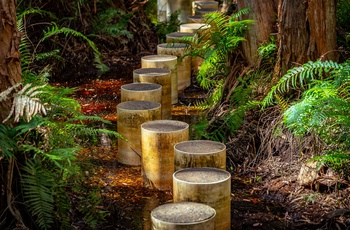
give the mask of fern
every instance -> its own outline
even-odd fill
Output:
[[[99,223],[103,222],[105,218],[108,214],[108,211],[102,210],[98,208],[98,207],[102,201],[99,191],[95,190],[89,193],[88,196],[79,203],[78,209],[83,213],[85,222],[89,225],[90,228],[95,229]]]
[[[53,219],[54,202],[54,198],[53,187],[55,186],[54,181],[50,176],[50,173],[46,172],[40,162],[34,159],[33,160],[29,160],[23,168],[25,172],[22,176],[22,180],[25,202],[31,214],[37,218],[37,221],[36,221],[41,229],[52,229]]]
[[[127,30],[124,29],[128,26],[128,21],[132,15],[131,14],[127,14],[123,11],[119,9],[112,9],[110,8],[102,12],[98,15],[97,19],[93,21],[93,29],[95,33],[103,34],[105,35],[109,35],[115,38],[122,36],[124,36],[129,39],[133,37],[133,35]]]
[[[300,87],[302,88],[306,86],[315,79],[322,79],[325,73],[329,73],[332,70],[338,70],[344,67],[332,61],[327,61],[323,62],[319,60],[314,62],[311,61],[302,65],[303,66],[293,68],[287,71],[287,72],[279,81],[275,86],[273,86],[265,98],[263,99],[262,104],[263,108],[264,108],[272,104],[274,95],[278,93],[283,94],[291,90],[291,89]]]
[[[53,26],[46,31],[42,39],[42,41],[46,40],[46,39],[59,34],[63,34],[67,37],[70,35],[75,36],[73,37],[81,38],[87,42],[94,52],[95,58],[95,63],[97,63],[96,67],[103,73],[109,70],[109,68],[104,64],[103,63],[101,59],[101,54],[96,45],[93,41],[88,38],[83,34],[75,30],[68,28],[65,27],[59,28],[57,24],[53,22],[52,21]]]
[[[41,103],[39,98],[37,98],[33,97],[37,95],[43,93],[43,91],[37,90],[46,86],[39,86],[31,87],[31,84],[26,84],[19,92],[15,93],[11,109],[10,110],[9,114],[5,120],[4,119],[3,123],[7,122],[9,118],[13,115],[14,117],[14,122],[18,122],[20,118],[20,117],[24,116],[28,122],[32,119],[34,115],[41,114],[46,115],[46,111],[45,107]]]
[[[12,130],[9,126],[1,124],[0,125],[0,160],[3,158],[8,159],[14,156],[14,154],[16,151],[18,146],[17,145],[16,141],[13,139]]]

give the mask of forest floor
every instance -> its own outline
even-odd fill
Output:
[[[322,186],[317,189],[313,186],[300,186],[297,179],[302,164],[309,156],[296,154],[272,155],[249,167],[249,161],[237,165],[231,157],[238,149],[245,149],[247,143],[241,142],[237,147],[237,142],[226,142],[228,157],[228,171],[232,173],[231,190],[231,229],[350,229],[350,187],[345,182],[338,186]],[[98,190],[104,200],[99,208],[109,212],[105,223],[101,224],[100,229],[150,229],[150,211],[159,205],[172,201],[172,195],[170,191],[166,192],[151,190],[143,188],[140,167],[133,167],[122,165],[117,162],[117,145],[112,145],[111,147],[95,146],[86,149],[80,153],[79,160],[90,162],[92,167],[86,171],[87,179],[85,183],[89,188]],[[131,57],[125,57],[119,66],[114,67],[115,76],[109,75],[96,80],[85,79],[75,86],[77,90],[75,97],[81,104],[83,112],[88,115],[97,115],[113,122],[116,131],[117,120],[116,107],[120,100],[120,89],[121,85],[132,82],[132,70],[139,67],[139,62]],[[198,111],[190,106],[189,102],[204,98],[206,94],[193,84],[186,91],[179,104],[173,106],[173,119],[181,120],[190,123],[198,119]],[[83,224],[77,220],[75,225],[76,229],[84,229]],[[247,118],[248,123],[253,123],[252,118]],[[56,85],[66,85],[66,83],[56,83]]]

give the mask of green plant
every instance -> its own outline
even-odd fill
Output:
[[[278,82],[275,86],[273,86],[265,98],[263,99],[262,104],[263,108],[272,104],[274,100],[274,96],[277,94],[283,94],[293,89],[299,88],[304,88],[308,86],[314,79],[323,79],[325,76],[325,74],[334,69],[335,70],[342,68],[342,66],[335,62],[331,61],[327,61],[323,62],[320,60],[314,62],[310,61],[306,63],[301,66],[293,68],[287,71],[287,72]]]
[[[43,41],[53,36],[55,36],[59,34],[63,34],[67,37],[70,35],[75,36],[73,37],[81,38],[87,42],[94,52],[94,57],[95,67],[99,69],[100,74],[102,74],[110,70],[109,69],[102,61],[101,58],[101,54],[96,45],[93,41],[88,38],[83,34],[77,31],[70,28],[64,27],[59,28],[57,24],[53,22],[52,21],[53,26],[45,31],[42,41]]]
[[[172,32],[176,32],[178,29],[181,23],[181,22],[178,18],[178,17],[180,14],[181,10],[177,10],[171,14],[167,20],[160,22],[159,21],[156,25],[156,32],[159,38],[160,42],[160,43],[164,43],[166,40],[166,34],[168,34]]]
[[[263,63],[266,63],[272,67],[274,64],[276,59],[277,51],[277,47],[275,39],[275,37],[271,36],[270,41],[264,44],[261,44],[258,49],[258,54],[261,59],[262,64]],[[267,65],[263,65],[264,67]]]
[[[101,223],[104,219],[109,213],[106,211],[100,209],[99,207],[101,204],[103,200],[102,200],[100,192],[97,190],[93,190],[87,195],[86,199],[80,201],[78,209],[83,213],[85,221],[90,228],[95,230],[99,223]]]
[[[217,12],[209,13],[204,16],[206,27],[200,28],[200,36],[196,36],[190,40],[190,44],[189,49],[186,55],[188,55],[203,58],[203,62],[201,65],[196,79],[202,88],[209,90],[216,86],[221,87],[224,85],[217,82],[223,81],[229,72],[230,64],[230,53],[237,49],[240,43],[245,40],[244,36],[253,20],[237,20],[241,15],[248,13],[248,9],[243,9],[230,17],[222,13]]]
[[[234,77],[229,75],[231,64],[231,59],[232,55],[239,47],[240,43],[244,41],[244,36],[253,20],[238,20],[242,15],[248,13],[248,9],[243,9],[230,17],[222,13],[216,12],[210,13],[205,15],[205,27],[199,29],[198,33],[199,35],[189,39],[183,39],[190,44],[188,51],[184,56],[188,55],[204,59],[197,74],[196,80],[202,88],[208,90],[209,96],[207,100],[199,106],[204,109],[212,108],[220,102],[224,102],[218,106],[223,106],[219,110],[221,114],[211,114],[212,118],[206,124],[205,132],[202,135],[203,137],[218,141],[226,141],[226,137],[233,134],[233,132],[239,128],[242,123],[245,112],[256,105],[247,104],[249,96],[253,90],[247,85],[248,79],[239,78],[235,79],[237,86],[233,87],[228,94],[224,94],[224,89],[226,85],[227,77]],[[204,122],[197,127],[203,130]],[[227,100],[222,100],[225,95]]]
[[[98,15],[96,20],[93,21],[93,32],[98,34],[109,35],[115,38],[120,38],[120,36],[124,36],[129,39],[133,37],[133,36],[129,31],[125,29],[128,25],[128,21],[132,15],[131,14],[127,14],[123,11],[119,9],[113,9],[109,8],[102,12]],[[127,42],[122,40],[121,39],[122,43],[123,43]]]
[[[281,93],[286,93],[292,89],[297,88],[304,89],[302,97],[290,105],[283,113],[283,122],[286,127],[291,130],[294,134],[302,136],[312,134],[316,134],[322,141],[325,145],[321,152],[316,153],[318,156],[312,159],[326,164],[337,171],[345,174],[349,172],[349,165],[346,163],[349,162],[350,137],[349,133],[350,129],[350,120],[349,116],[350,112],[350,60],[340,64],[330,61],[320,62],[322,61],[309,62],[299,67],[296,67],[288,71],[272,89],[262,102],[263,106],[269,105],[272,101],[272,94],[279,95],[278,97],[282,97]]]

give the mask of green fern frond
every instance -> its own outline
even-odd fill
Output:
[[[232,16],[233,21],[234,20],[238,19],[244,15],[248,14],[250,11],[250,9],[246,7],[247,8],[244,8],[240,10]]]
[[[79,203],[78,209],[83,213],[85,222],[89,225],[90,228],[95,229],[96,229],[97,225],[102,222],[105,221],[105,217],[107,216],[109,212],[105,210],[103,210],[97,207],[101,205],[102,199],[100,193],[98,190],[94,190],[89,193],[88,196]]]
[[[134,36],[129,31],[124,28],[126,28],[128,24],[128,20],[130,19],[132,15],[131,14],[127,14],[123,11],[120,9],[112,9],[110,8],[102,12],[98,15],[98,19],[93,22],[94,32],[96,33],[108,35],[115,37],[125,36],[127,38],[131,38]]]
[[[71,227],[71,217],[70,211],[71,213],[71,207],[70,198],[67,193],[63,187],[64,186],[58,186],[55,190],[55,206],[57,207],[57,211],[56,209],[55,213],[58,218],[60,222],[60,229],[70,229]]]
[[[13,138],[13,131],[10,127],[6,125],[0,124],[0,160],[3,158],[8,159],[14,156],[15,152],[16,152],[18,147],[16,142]]]
[[[273,86],[267,95],[262,102],[263,108],[264,108],[272,104],[274,95],[278,93],[283,94],[294,88],[300,87],[304,87],[312,81],[316,79],[323,79],[323,74],[327,73],[332,70],[335,70],[343,68],[342,65],[332,61],[327,61],[323,62],[320,60],[313,62],[311,61],[302,65],[303,66],[293,68],[287,71],[287,72],[279,81],[275,86]]]
[[[54,200],[54,195],[53,188],[55,185],[53,178],[49,177],[50,173],[46,172],[43,167],[38,160],[32,159],[34,160],[29,160],[23,168],[24,172],[22,175],[23,193],[24,191],[25,202],[28,208],[32,215],[36,217],[36,222],[41,229],[52,229],[53,220]]]
[[[17,18],[22,20],[26,15],[33,14],[38,14],[42,16],[48,16],[53,19],[57,19],[57,18],[52,12],[39,9],[35,8],[31,8],[29,9],[24,11],[20,13],[17,17]]]
[[[59,28],[57,24],[53,22],[52,21],[53,26],[46,31],[42,39],[42,41],[46,40],[46,39],[59,34],[63,34],[67,37],[70,35],[75,36],[73,37],[81,38],[87,42],[94,52],[95,56],[95,63],[97,63],[96,67],[103,73],[109,70],[109,69],[106,65],[102,63],[101,56],[101,54],[97,47],[95,43],[83,34],[75,30],[65,27],[63,27]]]
[[[289,106],[288,105],[288,104],[285,99],[278,94],[276,94],[274,95],[278,102],[278,103],[280,106],[282,110],[283,111],[287,110]]]

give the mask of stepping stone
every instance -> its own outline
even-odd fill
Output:
[[[171,120],[153,120],[155,121],[146,122],[141,125],[141,138],[142,160],[142,165],[141,170],[143,179],[143,183],[145,187],[161,190],[171,190],[173,184],[174,162],[174,145],[177,143],[188,140],[189,136],[189,126],[186,122]]]
[[[171,92],[172,104],[174,104],[178,103],[178,85],[177,64],[177,56],[171,55],[167,55],[163,54],[161,55],[151,55],[143,56],[141,59],[141,68],[164,68],[170,70],[171,72],[170,77],[171,75]]]
[[[219,168],[225,170],[226,168],[226,148],[225,144],[219,142],[208,140],[191,140],[178,143],[174,146],[175,162],[175,171],[186,168],[193,168],[208,167]]]
[[[162,86],[161,101],[161,106],[162,114],[161,119],[171,119],[172,115],[171,114],[172,105],[171,90],[171,74],[170,76],[171,71],[163,68],[141,68],[133,71],[133,82],[136,83],[154,83],[158,84]]]
[[[182,202],[186,201],[202,203],[210,206],[216,210],[215,229],[226,230],[231,230],[231,174],[225,170],[214,168],[187,168],[175,172],[173,176],[173,198],[174,202]]]
[[[141,165],[141,124],[148,121],[161,119],[161,104],[157,102],[145,101],[129,101],[125,102],[122,102],[117,105],[117,129],[118,133],[124,137],[124,139],[118,138],[118,162],[127,165],[136,166]]]
[[[152,229],[157,230],[163,230],[167,229],[178,230],[215,230],[215,219],[216,211],[208,205],[192,202],[179,202],[177,203],[172,203],[164,204],[152,210],[151,215],[152,225]]]
[[[181,94],[184,89],[191,85],[191,57],[187,56],[182,59],[180,58],[185,55],[185,54],[188,49],[189,45],[182,43],[163,43],[158,45],[157,46],[157,54],[160,55],[164,54],[167,55],[172,55],[177,56],[178,60],[177,66],[178,88],[178,94]]]
[[[152,101],[161,103],[162,90],[162,86],[160,84],[152,83],[128,83],[130,84],[125,84],[121,86],[121,102],[138,100],[143,101]]]

